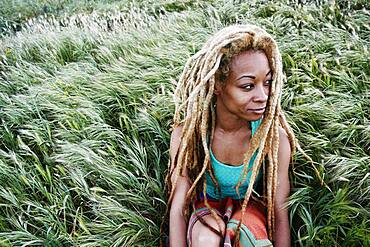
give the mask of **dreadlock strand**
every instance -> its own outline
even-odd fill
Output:
[[[209,205],[207,196],[206,195],[206,190],[207,186],[206,184],[206,180],[204,180],[203,183],[203,188],[204,202],[207,208],[211,213],[211,214],[214,218],[215,219],[219,229],[220,229],[220,232],[216,230],[216,231],[217,232],[213,231],[221,237],[223,237],[222,235],[223,233],[221,231],[221,222],[222,220],[218,214],[217,216],[217,214],[213,208]],[[214,228],[209,225],[208,226],[208,227],[215,230]]]
[[[265,183],[264,192],[265,197],[266,196],[265,201],[266,199],[267,217],[267,229],[269,233],[269,228],[271,227],[269,224],[269,217],[270,213],[269,210],[271,202],[271,173],[269,168],[273,165],[273,160],[271,150],[273,137],[271,133],[272,133],[272,129],[270,127],[269,131],[268,136],[266,141],[265,152],[267,156],[268,165],[266,169],[266,167],[264,167],[264,174],[265,178],[264,185]]]
[[[175,92],[175,97],[180,98],[181,98],[181,102],[184,102],[181,104],[176,104],[176,110],[175,114],[174,121],[180,122],[180,112],[183,111],[188,104],[188,101],[192,98],[188,98],[193,89],[197,79],[197,74],[200,68],[199,69],[199,64],[201,60],[201,56],[199,56],[200,58],[196,60],[191,69],[189,73],[190,78],[183,79],[179,81],[179,84]]]
[[[272,233],[271,229],[272,225],[271,222],[272,214],[271,216],[272,204],[272,186],[273,168],[274,164],[272,152],[270,150],[268,153],[268,157],[269,163],[267,171],[267,214],[267,219],[268,231],[269,239],[272,239]]]
[[[253,143],[253,139],[261,140],[260,141],[260,145],[258,146],[262,147],[258,152],[255,160],[253,166],[252,172],[250,178],[249,184],[247,188],[247,191],[244,198],[242,206],[242,219],[244,215],[246,210],[246,209],[252,190],[257,174],[262,162],[262,153],[263,153],[262,149],[264,148],[266,140],[267,135],[271,125],[271,118],[270,116],[265,120],[269,120],[263,122],[257,132],[253,138],[252,136],[251,145],[252,143],[251,148],[247,151],[254,150],[255,150]],[[247,180],[246,179],[246,169],[244,166],[243,173],[243,181]],[[237,236],[238,236],[240,229],[241,225],[240,221],[237,227]],[[251,154],[247,152],[247,157]],[[239,187],[238,185],[240,185],[240,181],[239,181],[237,187]],[[261,134],[262,138],[260,139]],[[256,146],[259,144],[255,144]],[[268,200],[269,202],[269,197]]]
[[[242,215],[241,217],[242,219],[245,213],[247,204],[251,195],[253,185],[257,175],[257,171],[258,171],[262,162],[260,162],[261,160],[262,152],[263,151],[259,150],[255,161],[253,165],[252,171],[250,179],[245,196],[242,206]],[[237,235],[238,237],[239,233],[241,225],[241,221],[240,221],[237,227]],[[261,140],[264,146],[265,140]]]
[[[216,120],[216,115],[214,106],[213,105],[212,106],[213,102],[211,102],[211,123],[210,138],[209,145],[209,149],[211,149],[211,145],[213,141],[214,135],[215,126]],[[215,179],[214,170],[211,164],[208,169],[209,174],[211,178],[211,179],[216,186],[216,187],[218,190],[219,194],[221,194],[220,187],[216,178]],[[212,78],[213,82],[212,82],[214,85],[214,78]]]
[[[179,155],[179,158],[180,162],[183,161],[183,154],[186,150],[190,136],[193,133],[190,130],[194,129],[196,121],[196,118],[192,118],[190,117],[192,112],[196,112],[196,108],[197,106],[194,101],[194,99],[191,99],[187,105],[187,112],[189,115],[189,116],[185,118],[184,126],[183,128],[183,132],[181,138],[184,138],[184,143],[181,147],[181,151]]]
[[[270,116],[263,121],[253,137],[252,137],[250,146],[243,161],[244,165],[245,164],[250,161],[251,158],[254,153],[258,150],[257,156],[254,162],[253,167],[252,174],[255,169],[256,166],[260,163],[263,150],[264,149],[265,141],[263,143],[262,140],[266,139],[269,129],[271,125]],[[242,174],[242,180],[238,182],[238,185],[243,183],[246,181],[248,168],[246,165],[243,169]]]
[[[272,199],[276,197],[277,180],[278,170],[278,153],[280,141],[279,135],[278,114],[277,114],[275,118],[274,127],[274,135],[272,151],[273,157],[273,175],[272,180],[273,178],[272,185]],[[272,201],[271,218],[272,232],[272,236],[274,236],[275,228],[275,202],[274,200]]]
[[[272,127],[269,132],[270,134],[268,138],[268,151],[267,155],[269,164],[267,168],[267,195],[266,193],[267,199],[267,227],[268,231],[269,239],[272,239],[272,220],[273,200],[273,186],[274,168],[276,164],[275,165],[273,150],[272,150],[275,144],[274,142],[275,138],[274,133],[274,123],[272,123]]]
[[[179,162],[181,163],[177,162],[179,161],[179,153],[181,153],[180,147],[176,152],[175,158],[174,165],[173,169],[171,170],[169,175],[168,177],[168,181],[171,181],[171,177],[173,172],[175,169],[176,171],[175,177],[175,180],[172,186],[170,186],[168,187],[172,189],[171,190],[169,196],[168,203],[171,203],[173,198],[175,189],[176,187],[180,172],[182,169],[183,163]],[[183,134],[182,132],[180,140],[181,139],[182,139]],[[169,167],[170,165],[170,160],[168,165]],[[179,166],[178,168],[177,165],[179,164]],[[177,168],[177,171],[176,168],[177,167]]]
[[[294,157],[296,148],[296,139],[294,134],[291,128],[287,122],[284,112],[280,111],[279,120],[279,122],[284,130],[286,131],[291,148],[291,153],[292,151],[291,158],[293,158]]]
[[[272,145],[269,151],[269,172],[267,189],[268,197],[268,230],[269,238],[273,240],[274,232],[275,219],[274,218],[274,211],[276,184],[277,172],[278,160],[277,162],[278,157],[279,139],[278,126],[279,104],[281,88],[281,83],[277,83],[276,84],[276,88],[277,92],[275,95],[275,100],[272,101],[272,109],[277,109],[273,114],[274,116],[272,120],[273,124],[272,125]],[[280,75],[277,76],[277,82],[281,82]],[[276,66],[278,67],[278,63]]]
[[[199,59],[198,58],[204,54],[204,51],[201,50],[188,59],[185,65],[182,73],[179,79],[179,83],[182,83],[187,81],[186,79],[188,78],[189,74],[191,74],[193,70],[193,68],[196,68],[196,66],[192,65],[194,66],[190,65],[195,62],[193,61],[199,61]],[[175,91],[176,92],[181,89],[181,87],[177,87]],[[192,67],[190,70],[188,69],[191,67]]]
[[[202,170],[195,180],[194,181],[194,185],[189,189],[188,194],[192,192],[195,188],[195,186],[201,178],[203,175],[205,171],[208,166],[208,163],[210,163],[210,156],[207,144],[206,134],[207,126],[208,114],[210,113],[207,111],[205,111],[203,117],[201,124],[201,136],[203,147],[203,148],[205,151],[205,157],[204,164]],[[208,94],[206,100],[206,101],[210,102],[212,94]]]
[[[207,159],[209,163],[209,154],[206,152],[205,164],[204,164],[203,168],[198,176],[194,181],[194,182],[192,186],[189,190],[187,194],[187,198],[189,195],[190,194],[191,194],[195,187],[197,183],[203,174],[205,170],[207,162]],[[190,95],[189,98],[192,98]],[[195,106],[194,108],[196,108],[196,103]],[[193,120],[192,122],[194,122]],[[190,129],[192,129],[191,127]]]
[[[252,137],[251,144],[248,150],[247,151],[246,156],[244,159],[243,163],[246,164],[249,162],[253,154],[261,145],[257,146],[256,142],[254,142],[254,138],[255,139],[259,140],[259,136],[262,134],[261,129],[258,130],[256,134]],[[249,190],[250,185],[254,183],[254,180],[251,179],[254,178],[256,174],[255,170],[257,169],[257,166],[259,166],[262,149],[260,148],[257,154],[257,156],[253,164],[252,168],[252,172],[249,183],[247,191]],[[236,190],[238,191],[239,187],[246,181],[248,168],[246,165],[241,172],[242,179],[239,178],[239,180],[236,186]],[[266,123],[266,122],[261,124],[261,127],[267,124]],[[262,128],[263,131],[267,128]]]

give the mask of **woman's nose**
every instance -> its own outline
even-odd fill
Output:
[[[267,101],[269,92],[266,89],[262,84],[261,86],[257,86],[256,89],[255,101],[264,102],[266,102]]]

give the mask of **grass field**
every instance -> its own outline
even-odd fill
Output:
[[[282,105],[303,149],[313,158],[319,177],[310,163],[298,152],[291,170],[292,192],[289,202],[293,246],[370,246],[370,50],[370,4],[367,0],[315,1],[245,1],[143,0],[137,1],[4,0],[0,10],[0,246],[157,246],[159,242],[159,227],[165,208],[164,176],[167,168],[170,128],[174,111],[173,96],[174,87],[187,59],[198,50],[209,35],[227,25],[235,23],[254,23],[264,28],[276,38],[281,50],[287,82],[284,86]]]

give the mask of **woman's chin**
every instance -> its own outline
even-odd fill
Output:
[[[245,114],[245,119],[247,119],[249,121],[256,121],[263,117],[264,116],[264,112],[254,113],[256,112],[248,112],[248,114]]]

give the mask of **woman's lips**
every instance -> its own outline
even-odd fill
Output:
[[[263,114],[265,110],[265,107],[261,108],[248,109],[249,112],[252,112],[256,114]]]

